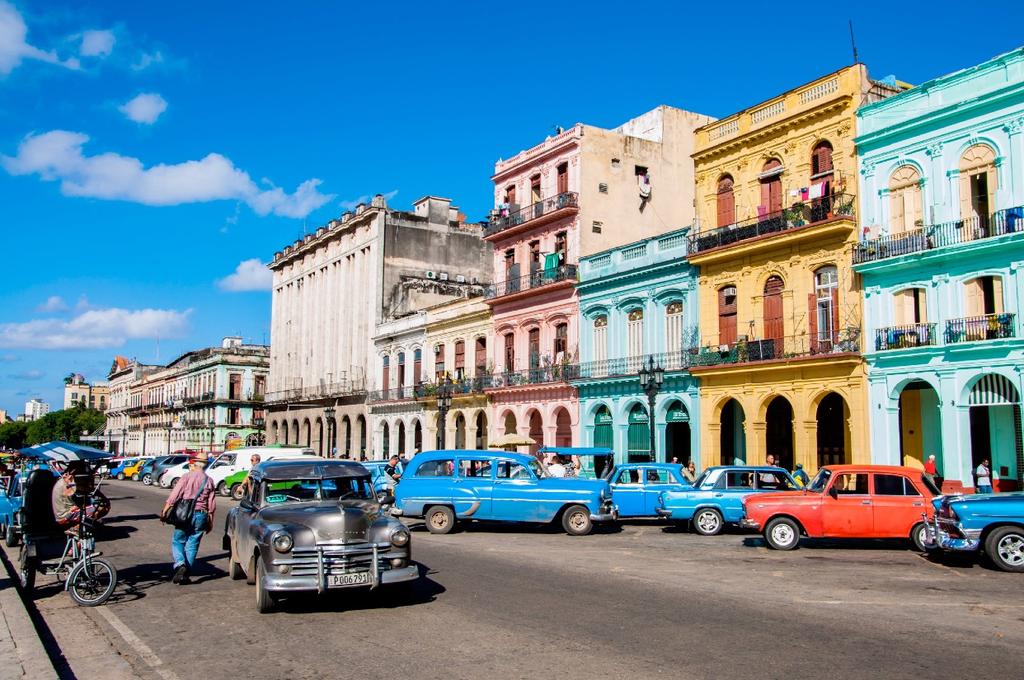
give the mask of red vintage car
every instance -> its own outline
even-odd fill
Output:
[[[909,539],[922,552],[927,529],[922,514],[931,519],[933,512],[932,498],[941,492],[924,476],[921,470],[907,467],[876,465],[836,465],[822,468],[805,490],[746,496],[743,500],[744,515],[740,527],[762,531],[769,547],[779,550],[790,550],[797,547],[801,537]]]

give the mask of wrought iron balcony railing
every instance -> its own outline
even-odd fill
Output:
[[[417,397],[415,386],[408,386],[398,387],[372,391],[367,393],[367,401],[372,402],[401,401],[412,400]]]
[[[330,383],[303,388],[298,388],[268,392],[265,397],[266,403],[279,403],[296,402],[330,398],[335,398],[358,395],[366,393],[364,379],[356,379],[342,382]]]
[[[854,196],[850,194],[834,194],[817,199],[795,203],[783,210],[762,215],[726,226],[694,234],[689,237],[690,253],[694,254],[747,241],[764,236],[781,233],[834,219],[838,217],[853,217],[855,213],[855,203]]]
[[[856,353],[860,351],[859,331],[854,328],[836,333],[813,336],[804,335],[741,341],[728,345],[702,347],[695,352],[688,352],[686,356],[688,365],[692,368],[730,364],[742,364],[766,361],[774,361],[840,353]]]
[[[493,299],[528,290],[536,289],[562,281],[577,281],[577,265],[567,264],[551,269],[539,269],[526,275],[499,282],[489,287],[485,293],[485,299]]]
[[[564,192],[519,209],[492,217],[485,230],[485,235],[490,236],[564,209],[578,209],[578,194],[574,192]]]
[[[967,318],[953,319],[946,322],[945,335],[945,344],[951,344],[983,340],[1010,338],[1015,337],[1015,328],[1014,324],[1015,314],[1011,313],[1000,313]]]
[[[935,323],[919,323],[907,325],[897,326],[876,329],[875,350],[880,351],[921,346],[932,346],[937,344]]]
[[[633,375],[637,375],[641,367],[647,364],[649,358],[653,358],[654,364],[667,371],[682,370],[687,369],[687,359],[688,353],[683,351],[659,353],[602,360],[581,363],[576,370],[576,379],[595,379]]]
[[[481,372],[472,378],[453,379],[450,385],[451,394],[456,396],[461,395],[481,393],[492,385],[494,381],[494,376],[486,372]],[[422,383],[415,388],[416,397],[422,399],[436,397],[441,387],[441,383],[436,381],[428,383]]]
[[[883,236],[859,243],[854,249],[853,258],[854,264],[868,262],[976,241],[1024,231],[1024,206],[1001,210],[987,217],[975,216],[971,218],[917,228],[911,231]]]
[[[546,366],[540,366],[517,371],[495,373],[492,377],[489,387],[500,388],[549,383],[566,382],[578,378],[579,364],[564,364],[560,363]]]

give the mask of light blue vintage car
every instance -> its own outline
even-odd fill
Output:
[[[660,493],[656,511],[658,516],[678,522],[689,521],[696,532],[708,536],[719,534],[726,524],[736,525],[743,516],[742,497],[755,493],[795,490],[799,489],[789,472],[779,467],[761,466],[714,466],[706,469],[695,482],[692,489]]]
[[[666,491],[680,492],[694,488],[685,480],[681,464],[653,463],[628,463],[617,465],[606,473],[605,478],[610,483],[614,501],[619,511],[619,518],[631,518],[658,517],[657,509],[659,496]]]
[[[927,549],[957,552],[976,552],[982,549],[998,569],[1011,572],[1024,572],[1024,491],[1011,493],[939,496],[932,500],[935,510],[934,518],[928,529],[924,542]]]
[[[429,532],[441,534],[450,532],[459,520],[478,520],[545,523],[560,521],[564,530],[571,535],[585,535],[591,532],[593,523],[613,521],[619,516],[606,480],[550,477],[544,465],[534,457],[515,453],[473,450],[446,450],[419,453],[409,462],[395,490],[394,514],[406,517],[424,517]]]

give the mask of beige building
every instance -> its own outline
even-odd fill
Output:
[[[276,253],[269,267],[273,271],[271,376],[268,397],[267,441],[274,443],[309,445],[323,454],[334,450],[353,457],[374,455],[367,408],[367,393],[380,389],[381,376],[366,371],[376,365],[378,326],[442,302],[481,294],[490,281],[490,247],[482,241],[482,226],[468,223],[448,199],[429,196],[416,201],[412,212],[390,210],[380,194],[368,205],[363,204]]]
[[[108,407],[109,397],[109,385],[103,382],[91,384],[85,381],[84,377],[79,374],[74,374],[65,380],[63,408],[68,409],[78,405],[97,410],[106,411]]]

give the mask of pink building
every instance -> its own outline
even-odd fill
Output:
[[[545,446],[579,445],[578,398],[570,383],[578,363],[578,329],[577,264],[581,257],[691,224],[693,219],[693,131],[714,119],[663,105],[612,130],[578,124],[509,159],[496,162],[494,177],[495,207],[484,239],[494,245],[494,287],[486,296],[493,313],[493,384],[489,390],[491,439],[516,432]]]

